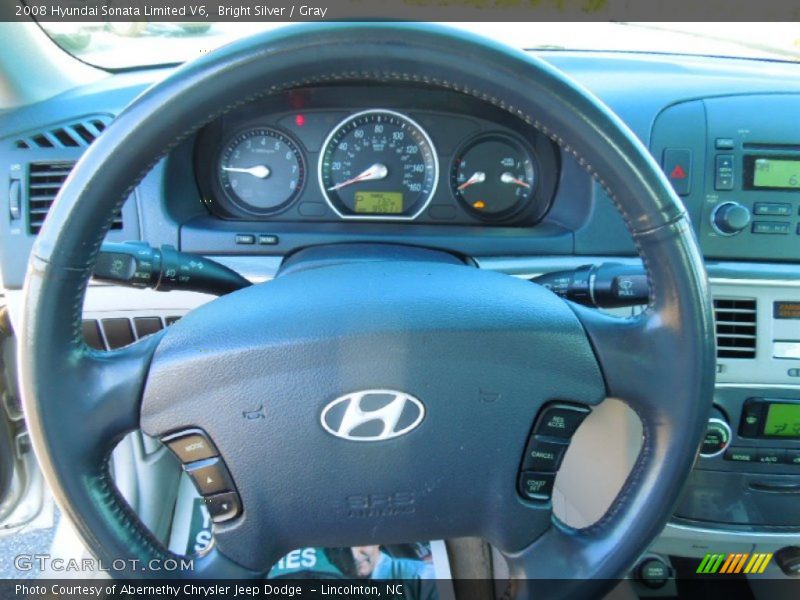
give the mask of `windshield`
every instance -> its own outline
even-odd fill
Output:
[[[622,51],[702,55],[795,61],[800,60],[800,26],[795,23],[640,23],[603,22],[581,23],[518,23],[449,23],[454,26],[503,41],[524,49]],[[142,22],[73,23],[40,23],[56,44],[83,60],[101,67],[114,69],[183,62],[238,38],[263,30],[284,26],[280,23],[160,23]]]

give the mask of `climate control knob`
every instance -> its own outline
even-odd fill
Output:
[[[714,409],[712,416],[708,422],[706,431],[700,451],[700,455],[704,457],[711,457],[716,456],[724,452],[730,444],[732,433],[727,421],[722,414],[718,410]]]
[[[730,236],[738,233],[743,230],[749,225],[751,218],[750,212],[747,208],[736,202],[725,202],[714,208],[711,217],[711,222],[714,229],[722,235]]]

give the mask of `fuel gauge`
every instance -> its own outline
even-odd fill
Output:
[[[536,174],[533,156],[521,143],[510,137],[499,134],[491,134],[482,136],[466,144],[457,155],[451,171],[451,185],[453,193],[467,210],[487,221],[512,217],[529,205],[533,197],[536,184]]]

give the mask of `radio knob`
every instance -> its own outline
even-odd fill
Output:
[[[719,233],[727,236],[734,235],[745,229],[750,222],[751,218],[750,212],[747,208],[736,202],[725,202],[714,208],[711,217],[711,222],[714,229]]]

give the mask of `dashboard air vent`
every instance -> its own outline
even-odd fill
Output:
[[[29,165],[27,199],[28,231],[32,234],[38,234],[53,202],[60,189],[75,163],[71,161],[61,161],[59,162],[33,163]],[[116,230],[122,229],[123,224],[120,210],[115,216],[111,229]]]
[[[28,136],[21,137],[14,141],[14,147],[18,149],[77,148],[84,148],[89,146],[102,132],[110,121],[110,116],[101,115],[87,118],[77,122],[64,125],[60,125],[47,130],[34,133]]]
[[[737,299],[715,298],[714,304],[717,344],[717,358],[726,358],[751,359],[756,357],[757,328],[756,323],[756,299]]]

